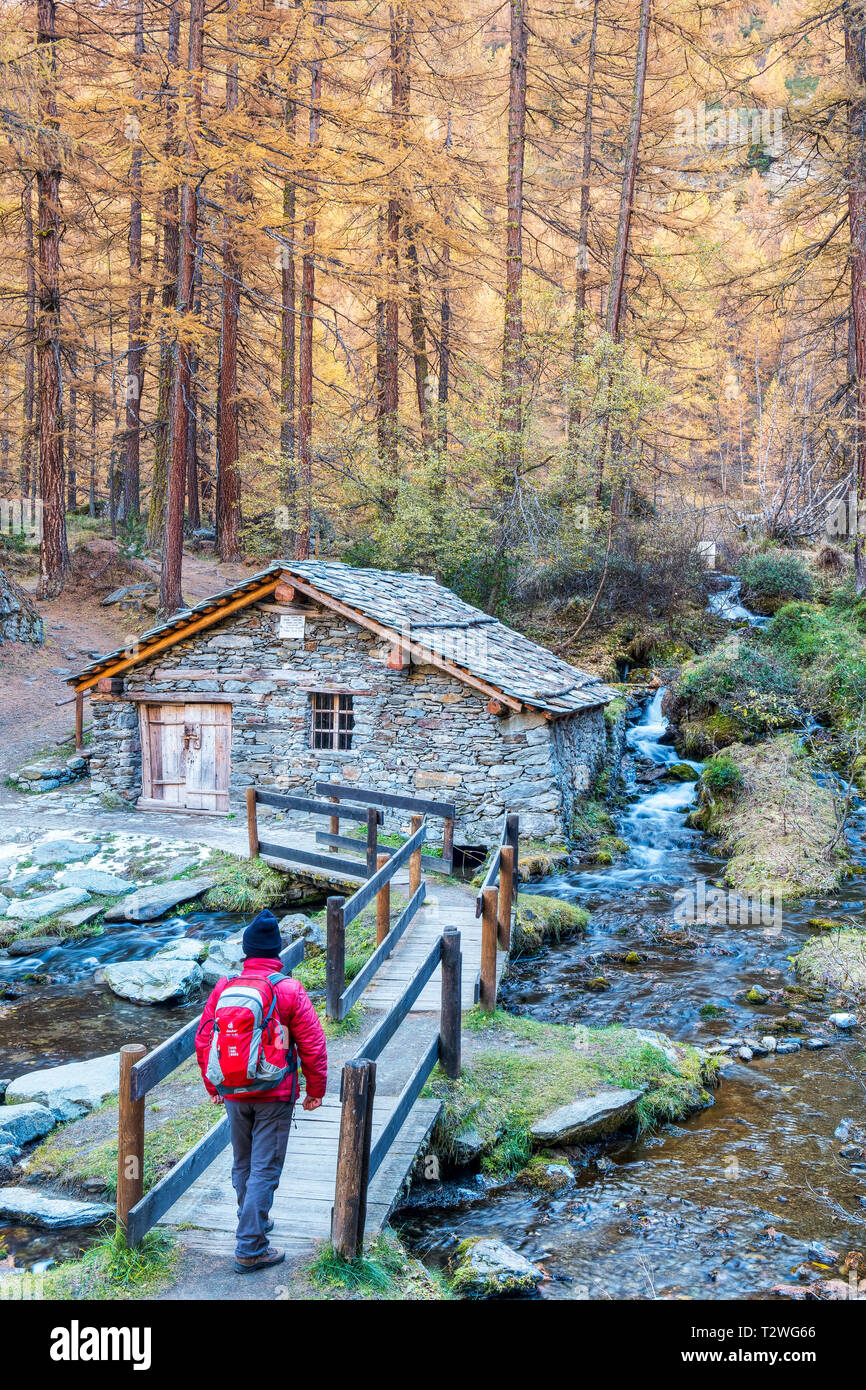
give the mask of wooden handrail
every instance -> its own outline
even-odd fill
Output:
[[[395,809],[411,811],[452,820],[456,817],[456,803],[415,797],[351,785],[325,782],[317,782],[314,787],[318,795],[331,797],[342,802],[346,800],[364,804],[371,804]],[[346,812],[341,805],[340,816],[344,816]]]
[[[421,892],[420,853],[426,832],[424,820],[411,837],[393,854],[384,860],[366,882],[348,900],[334,895],[327,900],[326,1010],[328,1018],[341,1021],[394,947],[425,897]],[[389,885],[396,872],[408,860],[410,864],[410,901],[395,925],[398,929],[397,934],[388,933],[370,959],[376,961],[375,969],[369,970],[369,960],[361,972],[362,984],[357,986],[354,981],[347,987],[345,975],[345,934],[347,925],[375,898],[381,899],[390,893]]]
[[[357,917],[376,895],[384,884],[392,879],[398,870],[420,849],[426,838],[426,825],[423,821],[417,831],[389,856],[388,863],[380,868],[344,902],[344,921],[346,925]]]
[[[482,919],[481,968],[477,984],[479,1001],[484,1011],[491,1012],[495,1009],[497,945],[505,950],[510,949],[511,921],[516,892],[519,833],[518,815],[506,812],[499,841],[476,898],[476,916]]]
[[[443,938],[439,937],[425,959],[419,967],[397,1001],[361,1046],[355,1056],[355,1060],[361,1059],[376,1060],[390,1040],[440,963]]]

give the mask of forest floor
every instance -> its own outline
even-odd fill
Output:
[[[3,679],[0,683],[0,781],[34,758],[51,754],[70,737],[74,729],[74,703],[67,679],[98,655],[118,648],[129,636],[154,625],[153,612],[129,613],[117,605],[103,606],[104,593],[100,587],[90,592],[81,584],[53,599],[36,604],[45,626],[45,641],[39,648],[26,643],[6,643],[0,652]],[[220,563],[212,553],[190,552],[184,555],[183,587],[185,600],[191,605],[249,575],[250,565]],[[27,592],[34,593],[38,575],[15,569],[14,578]],[[141,582],[141,573],[129,573],[127,583]],[[158,582],[158,569],[152,575]]]

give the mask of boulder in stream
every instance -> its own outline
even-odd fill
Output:
[[[114,993],[133,1002],[144,1004],[185,1003],[196,994],[202,984],[202,971],[194,961],[164,958],[108,964],[104,971],[104,979]]]
[[[152,959],[156,960],[165,959],[185,960],[200,963],[204,960],[208,953],[208,944],[199,938],[189,937],[181,937],[169,942],[157,951]]]
[[[829,1022],[833,1024],[837,1029],[844,1031],[854,1030],[857,1026],[858,1020],[854,1014],[846,1012],[833,1013],[829,1017]]]
[[[580,1143],[614,1131],[633,1118],[636,1106],[646,1088],[632,1090],[624,1089],[610,1089],[560,1107],[534,1123],[531,1128],[532,1139],[539,1145],[550,1145]]]
[[[93,1226],[114,1216],[113,1208],[102,1203],[81,1201],[45,1195],[36,1188],[18,1186],[0,1187],[0,1217],[17,1224],[32,1225],[48,1229]]]
[[[40,1104],[29,1102],[12,1105],[4,1104],[0,1109],[0,1143],[12,1144],[17,1146],[38,1139],[55,1127],[56,1120],[50,1109]]]
[[[65,887],[56,891],[25,900],[17,899],[12,901],[6,911],[6,918],[28,921],[37,921],[66,909],[75,907],[88,901],[89,893],[82,888]]]
[[[7,1103],[35,1103],[49,1109],[56,1119],[64,1121],[78,1118],[99,1105],[118,1089],[119,1065],[119,1053],[112,1053],[101,1057],[43,1069],[11,1081],[7,1091]],[[2,1110],[0,1110],[0,1125],[2,1125]]]
[[[178,880],[139,889],[130,896],[108,909],[104,917],[107,922],[123,921],[135,923],[141,923],[157,919],[179,904],[197,897],[215,884],[215,879],[211,876]]]
[[[453,1292],[466,1297],[479,1298],[534,1293],[544,1276],[542,1271],[523,1256],[503,1242],[492,1238],[470,1237],[462,1242],[458,1249],[451,1285]]]
[[[244,955],[241,938],[242,934],[237,934],[212,944],[201,967],[204,983],[209,986],[213,986],[222,978],[227,977],[232,978],[240,973],[243,967]]]
[[[65,887],[80,888],[90,893],[105,896],[111,896],[129,893],[136,887],[134,882],[101,869],[84,867],[64,870],[58,877],[58,882]]]
[[[61,945],[62,938],[58,936],[44,935],[40,936],[26,937],[11,942],[7,948],[7,952],[10,958],[26,958],[32,956],[37,956]]]

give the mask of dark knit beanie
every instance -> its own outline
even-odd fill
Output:
[[[245,930],[242,939],[242,946],[245,958],[278,956],[282,948],[282,943],[277,920],[272,912],[266,909],[258,914]]]

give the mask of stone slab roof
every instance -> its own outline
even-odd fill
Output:
[[[360,568],[333,561],[310,560],[301,562],[275,562],[265,570],[148,630],[139,639],[140,660],[147,660],[148,646],[176,633],[176,641],[184,640],[185,630],[209,612],[218,622],[218,609],[236,601],[247,590],[253,603],[262,585],[282,573],[290,584],[292,576],[357,613],[361,622],[369,620],[430,651],[451,665],[523,704],[559,716],[602,705],[615,698],[615,692],[593,676],[573,666],[486,613],[470,605],[428,575]],[[69,681],[76,686],[110,669],[128,654],[122,647],[93,662]]]

